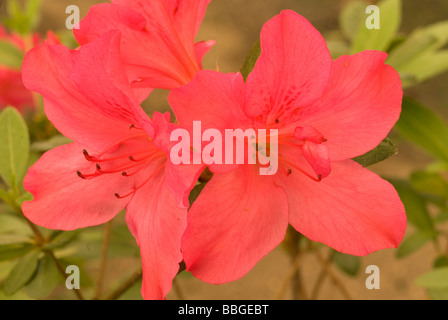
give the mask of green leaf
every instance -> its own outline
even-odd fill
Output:
[[[425,194],[433,195],[447,199],[448,197],[448,183],[439,172],[420,171],[416,171],[411,174],[410,181],[414,189],[419,192]]]
[[[16,69],[19,71],[21,67],[24,56],[23,52],[21,50],[11,43],[7,41],[0,41],[0,61],[2,65],[8,67]]]
[[[8,18],[4,19],[4,24],[22,34],[25,35],[29,34],[36,26],[39,20],[40,7],[41,1],[39,0],[30,0],[26,1],[25,8],[22,9],[18,0],[9,0],[7,5],[8,13]]]
[[[75,239],[79,235],[81,230],[75,230],[73,231],[58,231],[50,241],[49,243],[44,246],[44,249],[49,250],[55,249],[63,247],[67,245]]]
[[[361,28],[364,27],[366,14],[365,15],[366,8],[368,5],[368,1],[351,1],[346,4],[341,10],[339,17],[339,25],[341,30],[346,38],[350,40],[353,40]]]
[[[26,293],[32,298],[37,299],[42,299],[48,296],[55,288],[62,279],[61,275],[55,262],[49,255],[44,255],[44,257],[39,260],[38,266],[34,276],[25,289]]]
[[[45,152],[59,146],[71,143],[73,141],[61,135],[56,135],[45,141],[40,141],[32,143],[30,149],[34,152]]]
[[[365,154],[352,159],[365,167],[369,166],[387,159],[392,156],[397,154],[398,150],[394,144],[390,139],[386,138],[374,149],[370,151]]]
[[[406,213],[408,221],[410,222],[420,230],[434,231],[433,223],[428,211],[426,204],[422,196],[416,192],[414,188],[407,181],[391,179],[390,181],[396,189],[405,208]]]
[[[428,294],[432,300],[448,300],[448,288],[444,288],[440,289],[427,289]]]
[[[19,290],[29,282],[35,271],[37,267],[38,263],[39,251],[32,251],[19,260],[3,283],[3,290],[6,295],[11,295]]]
[[[395,127],[398,132],[405,138],[416,144],[437,158],[448,162],[448,126],[446,122],[433,111],[412,99],[404,97],[403,102],[401,115]]]
[[[377,50],[386,51],[393,40],[401,24],[401,0],[384,0],[379,2],[378,6],[380,11],[380,29],[369,29],[365,26],[361,27],[354,38],[352,45],[352,53],[357,53],[366,50]],[[365,20],[368,16],[365,14]]]
[[[197,184],[192,190],[189,195],[189,199],[190,207],[198,197],[204,187],[205,187],[206,183],[200,183],[202,184]]]
[[[351,276],[355,276],[358,274],[360,267],[360,258],[356,256],[345,254],[335,251],[333,257],[335,263],[342,271]]]
[[[424,245],[435,238],[436,234],[435,232],[427,231],[420,231],[415,233],[408,237],[403,240],[398,248],[397,253],[397,258],[402,258],[412,253],[413,253],[419,249]]]
[[[248,76],[252,71],[261,53],[260,40],[258,40],[252,47],[250,50],[240,71],[243,76],[244,80],[246,80]]]
[[[33,250],[34,246],[29,243],[15,243],[11,244],[5,245],[0,245],[0,262],[15,259],[19,257],[23,256]]]
[[[386,62],[401,72],[404,68],[405,71],[408,63],[414,64],[417,61],[423,56],[432,53],[441,48],[448,42],[448,20],[444,21],[438,22],[427,27],[417,29],[403,42],[394,49],[391,52]]]
[[[408,87],[412,85],[416,84],[447,71],[448,69],[448,50],[440,50],[442,51],[430,52],[420,56],[404,66],[403,66],[398,70],[402,77],[403,87]]]
[[[0,175],[7,184],[11,187],[15,187],[24,175],[26,169],[29,153],[29,136],[27,127],[25,121],[16,109],[8,106],[0,115]]]
[[[433,289],[448,289],[448,267],[441,267],[443,268],[438,268],[431,271],[421,276],[416,279],[416,284],[423,287]]]
[[[448,267],[448,257],[444,256],[440,256],[435,260],[433,265],[435,269],[439,268]]]

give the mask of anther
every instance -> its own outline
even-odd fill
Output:
[[[101,171],[101,168],[99,164],[97,162],[96,167],[97,171]]]
[[[88,150],[83,149],[83,154],[86,159],[86,160],[91,161],[94,159],[92,156],[90,156],[88,152],[86,151]]]
[[[287,176],[291,175],[292,173],[292,169],[289,168],[287,171]]]
[[[117,198],[120,198],[120,195],[117,193],[116,193],[113,195]]]
[[[321,181],[322,179],[322,175],[319,174],[318,177],[318,181]]]
[[[122,176],[127,176],[127,172],[122,172]]]
[[[85,179],[85,178],[82,173],[78,170],[77,173],[78,177],[83,178],[81,179]]]
[[[133,156],[129,156],[129,160],[132,161],[136,161]]]
[[[278,124],[279,123],[279,119],[275,119],[275,123]]]

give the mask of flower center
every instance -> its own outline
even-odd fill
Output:
[[[91,179],[105,175],[120,175],[124,178],[134,177],[136,181],[141,181],[131,191],[123,195],[115,193],[116,198],[124,198],[134,194],[138,190],[140,189],[161,171],[165,166],[166,159],[162,160],[167,155],[155,147],[146,133],[141,128],[131,125],[130,129],[137,132],[119,140],[101,152],[96,155],[92,155],[85,149],[82,150],[84,158],[90,163],[95,164],[92,167],[95,171],[87,173],[77,170],[77,175],[82,179]],[[148,170],[143,170],[154,162],[160,162],[153,171],[148,174]],[[149,177],[140,177],[146,173]]]

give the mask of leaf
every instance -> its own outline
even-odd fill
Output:
[[[448,257],[444,256],[440,256],[435,260],[433,265],[435,269],[444,267],[448,267]]]
[[[197,184],[191,191],[189,195],[189,199],[190,207],[199,196],[199,195],[204,187],[205,187],[206,183],[200,183],[202,184]]]
[[[443,268],[438,268],[431,271],[421,276],[416,279],[416,284],[423,287],[433,289],[448,289],[448,267],[441,267]]]
[[[7,184],[11,187],[15,187],[23,176],[26,168],[29,154],[29,136],[27,127],[25,121],[16,109],[8,106],[0,115],[0,175]]]
[[[346,38],[350,40],[353,40],[360,29],[364,26],[365,20],[365,12],[368,5],[367,1],[351,1],[346,4],[341,10],[339,17],[339,25],[341,30]]]
[[[352,159],[365,167],[369,166],[387,159],[392,156],[397,154],[398,150],[394,144],[390,139],[386,138],[375,148],[365,154]]]
[[[438,22],[429,26],[415,30],[408,38],[394,49],[391,52],[386,62],[401,72],[403,67],[406,67],[407,63],[412,63],[417,60],[422,56],[432,53],[441,48],[448,42],[448,20],[444,21]]]
[[[395,188],[398,193],[403,204],[404,205],[408,221],[410,222],[420,230],[434,231],[433,223],[428,211],[426,204],[422,196],[415,191],[408,181],[391,179],[388,181],[391,182]]]
[[[50,150],[56,147],[67,144],[72,142],[73,141],[69,139],[64,136],[60,135],[56,135],[47,140],[43,141],[40,141],[32,143],[30,149],[34,152],[45,152]]]
[[[19,257],[23,256],[33,250],[34,246],[29,243],[12,243],[14,244],[0,245],[0,262],[15,259]]]
[[[7,41],[0,41],[0,59],[2,66],[3,68],[3,66],[15,69],[18,71],[20,70],[24,56],[23,52],[21,50],[11,43]]]
[[[67,231],[58,231],[55,236],[51,239],[49,243],[44,246],[45,251],[46,250],[51,250],[63,247],[67,245],[75,239],[79,235],[81,230],[77,229],[79,230]]]
[[[250,50],[240,71],[243,76],[244,80],[246,80],[248,76],[252,71],[261,53],[260,40],[258,40],[252,47]]]
[[[355,276],[358,274],[360,267],[360,258],[356,256],[345,254],[335,251],[333,257],[334,261],[336,264],[342,271],[351,276]]]
[[[430,52],[420,56],[404,66],[399,69],[400,75],[405,77],[403,81],[403,87],[408,87],[417,83],[423,82],[423,81],[440,74],[448,70],[448,50],[440,50],[442,51]]]
[[[397,253],[397,258],[402,258],[416,251],[428,242],[434,239],[437,233],[429,231],[419,231],[404,239],[398,248]]]
[[[448,182],[443,178],[441,174],[437,172],[421,171],[416,171],[411,174],[410,182],[415,190],[421,193],[426,194],[433,195],[447,199],[448,199]]]
[[[39,251],[32,251],[19,260],[3,283],[3,290],[6,295],[12,295],[20,289],[25,285],[26,285],[33,275],[38,265],[38,261]]]
[[[396,130],[405,138],[416,144],[437,158],[448,162],[448,126],[446,122],[433,111],[412,99],[404,97],[403,101],[402,110],[400,118],[395,126]]]
[[[353,40],[352,47],[352,53],[357,53],[366,50],[377,50],[386,51],[393,40],[401,24],[401,0],[382,0],[378,5],[380,12],[380,29],[369,29],[365,26],[360,28]],[[367,15],[364,16],[367,20]]]
[[[444,288],[440,289],[427,289],[428,294],[432,300],[448,300],[448,288]]]
[[[25,289],[26,293],[32,298],[37,299],[42,299],[46,297],[54,290],[58,283],[62,278],[58,270],[58,268],[54,260],[50,256],[46,254],[43,258],[39,260],[38,266],[34,276]]]

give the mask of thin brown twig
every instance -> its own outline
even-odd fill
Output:
[[[338,287],[345,299],[350,300],[352,300],[351,296],[348,291],[338,277],[335,275],[328,262],[322,255],[320,251],[316,246],[312,245],[311,245],[311,247],[316,255],[323,268],[323,269],[330,278],[335,286]]]
[[[283,282],[281,287],[275,299],[279,300],[283,299],[284,296],[296,273],[299,268],[300,268],[303,256],[303,251],[300,251],[296,256],[292,263],[289,271],[287,276]]]
[[[312,300],[316,300],[320,290],[322,286],[324,281],[327,274],[324,268],[323,267],[319,274],[315,284],[312,290],[310,299]],[[327,259],[327,264],[330,263],[333,258],[333,254],[331,253],[330,253]]]
[[[111,293],[104,298],[103,300],[115,300],[117,299],[136,283],[141,280],[142,276],[142,267],[141,267],[135,271],[132,275],[117,288]]]
[[[101,256],[99,272],[98,271],[98,276],[95,289],[94,300],[99,300],[102,293],[104,279],[106,271],[107,263],[107,258],[109,247],[111,235],[112,225],[112,221],[108,221],[105,225],[104,232],[104,237]]]

